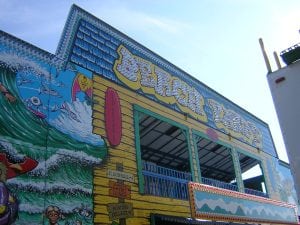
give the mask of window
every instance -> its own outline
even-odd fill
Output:
[[[265,182],[262,169],[261,166],[260,161],[254,158],[244,154],[243,153],[239,153],[239,159],[241,170],[243,182],[245,189],[245,193],[256,195],[264,197],[268,197],[266,190]]]
[[[182,199],[188,199],[188,193],[187,184],[191,179],[188,145],[185,131],[178,125],[174,122],[167,120],[156,118],[155,116],[142,112],[138,112],[138,132],[137,138],[139,138],[140,157],[142,169],[141,173],[144,184],[144,193],[154,195]]]
[[[200,167],[201,175],[202,179],[202,183],[214,186],[231,190],[238,191],[238,188],[236,182],[236,177],[235,172],[234,165],[231,153],[231,149],[219,143],[215,142],[203,137],[195,135]]]

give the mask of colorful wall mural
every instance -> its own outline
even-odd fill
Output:
[[[160,57],[75,5],[71,9],[56,54],[46,52],[0,30],[0,102],[1,106],[0,117],[0,224],[115,224],[150,224],[149,220],[151,213],[160,213],[186,218],[192,215],[189,201],[140,194],[141,178],[139,161],[140,157],[135,136],[139,110],[144,109],[173,121],[187,128],[187,132],[211,130],[216,138],[240,148],[246,148],[267,164],[267,170],[271,171],[266,174],[271,196],[280,196],[281,200],[290,202],[290,194],[286,195],[272,185],[275,180],[276,152],[267,124],[255,117]],[[196,164],[196,152],[193,148],[192,137],[189,144],[194,170],[194,179],[198,179],[199,169]],[[285,169],[277,169],[285,174]]]
[[[66,24],[57,52],[57,56],[61,58],[69,58],[70,61],[120,85],[124,86],[152,100],[181,113],[185,113],[210,127],[216,129],[237,139],[260,149],[274,156],[277,156],[268,126],[262,121],[228,100],[189,75],[147,49],[96,18],[89,15],[78,8],[74,8],[71,12]],[[209,101],[219,104],[217,108],[209,102]]]
[[[286,204],[276,201],[257,197],[257,198],[250,197],[249,195],[238,193],[201,184],[194,183],[190,183],[189,186],[190,191],[192,210],[193,215],[198,218],[201,219],[209,218],[210,219],[214,218],[215,220],[229,218],[233,221],[267,222],[272,221],[276,223],[283,223],[287,224],[289,223],[293,224],[299,222],[295,205]]]
[[[282,161],[279,161],[275,159],[270,159],[267,164],[269,173],[270,180],[272,184],[271,186],[274,190],[273,191],[278,194],[280,200],[291,204],[297,205],[299,209],[299,203],[296,192],[294,184],[293,176],[292,176],[290,168],[288,164]]]
[[[28,220],[35,224],[41,224],[52,219],[52,213],[56,214],[56,220],[62,219],[71,224],[76,221],[81,221],[85,224],[93,224],[93,168],[100,165],[107,154],[107,147],[101,136],[92,133],[92,108],[93,100],[91,72],[71,64],[67,70],[60,70],[46,61],[36,59],[34,54],[27,52],[22,53],[22,49],[11,48],[1,41],[0,46],[0,88],[1,92],[0,101],[1,105],[0,122],[0,152],[1,186],[3,197],[2,203],[4,216],[0,217],[1,224],[11,223],[17,218],[17,224],[27,224]]]
[[[283,162],[279,162],[278,167],[278,172],[279,177],[276,178],[279,178],[275,180],[279,181],[278,183],[278,187],[281,199],[286,202],[297,205],[299,205],[293,179],[289,165]]]

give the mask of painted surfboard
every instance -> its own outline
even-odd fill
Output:
[[[42,119],[45,119],[47,116],[43,113],[32,108],[33,107],[28,107],[29,110],[36,116]]]
[[[38,164],[38,162],[28,157],[24,157],[24,161],[19,163],[18,164],[18,169],[16,169],[12,166],[17,164],[10,162],[5,153],[0,153],[0,161],[6,169],[6,173],[7,179],[10,179],[25,173],[29,172],[35,168]]]
[[[121,109],[119,97],[117,91],[112,88],[108,88],[106,91],[105,96],[105,106],[104,110],[105,122],[105,128],[107,136],[108,141],[111,146],[116,146],[120,144],[122,135],[122,126]]]

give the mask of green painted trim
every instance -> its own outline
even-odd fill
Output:
[[[173,125],[178,127],[179,128],[183,130],[188,130],[188,127],[184,125],[170,119],[162,116],[162,115],[155,113],[138,105],[133,105],[133,109],[146,114],[156,118]]]
[[[211,140],[210,136],[209,138],[208,135],[200,131],[193,129],[192,130],[192,131],[194,134],[205,138]],[[214,141],[214,142],[222,145],[231,149],[233,148],[233,146],[223,141],[218,139],[219,140]]]
[[[155,218],[154,214],[150,214],[150,225],[155,225],[156,223],[155,222]]]
[[[193,152],[192,150],[190,140],[191,142],[190,137],[190,135],[189,130],[183,130],[184,135],[185,134],[187,142],[189,155],[190,167],[192,176],[192,180],[196,182],[198,182],[198,178],[195,177],[195,173],[193,163]]]
[[[163,116],[159,114],[153,112],[138,105],[133,105],[134,113],[134,124],[135,130],[136,146],[137,156],[136,154],[138,166],[139,187],[139,189],[143,191],[143,192],[139,192],[144,193],[144,180],[142,174],[142,165],[141,154],[140,145],[139,128],[138,123],[139,125],[139,120],[136,115],[136,114],[141,113],[143,113],[175,126],[176,126],[181,129],[183,133],[186,137],[189,155],[190,164],[190,168],[192,176],[193,181],[199,179],[195,177],[195,172],[193,167],[192,152],[189,133],[189,128],[186,126]],[[143,185],[140,184],[140,181],[142,181]]]
[[[192,129],[192,131],[193,142],[195,154],[196,160],[196,165],[199,176],[198,175],[199,183],[202,183],[202,178],[200,166],[199,156],[198,154],[197,143],[196,145],[197,141],[196,138],[200,136],[194,133],[193,132],[194,132]]]
[[[239,153],[243,153],[243,154],[258,160],[259,161],[263,160],[258,156],[252,153],[242,149],[240,147],[236,147],[237,152]]]
[[[134,127],[135,139],[136,153],[137,169],[138,179],[139,193],[144,194],[144,178],[142,174],[142,166],[141,153],[140,144],[139,127],[139,112],[135,110],[134,111]]]
[[[208,135],[200,131],[193,129],[192,128],[193,137],[194,141],[197,137],[207,138],[205,139],[211,140],[208,136]],[[199,177],[200,181],[202,181],[201,168],[198,152],[197,145],[195,140],[194,143],[195,152],[197,156],[197,166],[199,173]],[[229,145],[230,144],[224,142],[220,140],[216,140],[215,143],[220,144],[228,148],[230,148],[229,149],[231,156],[233,162],[234,160],[232,156],[231,152],[233,148],[233,146]],[[235,172],[236,174],[236,171]]]
[[[268,187],[269,183],[267,183],[265,169],[264,169],[265,167],[264,160],[260,157],[254,154],[244,150],[240,148],[237,148],[237,154],[240,153],[244,154],[245,155],[253,158],[259,161],[259,165],[262,173],[263,179],[265,183],[266,192],[270,197],[270,193],[268,189],[269,189]]]
[[[265,173],[266,169],[265,171],[266,166],[264,162],[266,161],[261,161],[260,165],[262,172],[262,173],[264,180],[265,184],[266,192],[270,198],[271,190],[270,192],[268,186],[271,185],[271,183],[270,185],[268,181],[267,183],[266,174],[268,173]],[[269,176],[268,179],[270,179]]]
[[[232,148],[231,150],[232,160],[233,158],[234,167],[236,178],[236,180],[239,192],[243,192],[243,193],[245,192],[243,178],[242,180],[242,175],[241,170],[240,163],[237,150],[235,149],[237,148]]]

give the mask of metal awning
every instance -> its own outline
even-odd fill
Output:
[[[169,168],[182,171],[190,171],[189,164],[189,156],[188,147],[185,135],[181,129],[173,125],[145,114],[141,114],[140,121],[140,139],[142,158],[143,160],[152,162],[158,165]]]
[[[142,160],[148,161],[167,168],[188,172],[190,171],[188,146],[186,137],[183,131],[178,127],[149,115],[140,112],[139,128],[140,130],[140,140]],[[201,174],[204,177],[220,180],[226,182],[232,182],[236,177],[234,170],[233,160],[232,159],[229,148],[206,138],[196,135],[195,137],[197,145]],[[257,164],[257,160],[242,154],[239,154],[242,169],[241,167],[242,172],[246,171]]]
[[[227,222],[207,221],[202,221],[190,218],[188,218],[173,216],[157,214],[151,214],[151,224],[154,225],[183,225],[187,224],[194,225],[243,225],[247,224],[248,225],[252,225],[248,223],[237,223]]]
[[[227,147],[205,138],[197,136],[197,146],[198,152],[201,171],[201,175],[204,177],[223,181],[228,183],[236,179],[233,162],[230,152],[230,149]]]

